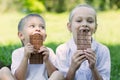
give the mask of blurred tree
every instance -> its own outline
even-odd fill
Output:
[[[44,0],[19,0],[22,4],[21,5],[23,6],[20,6],[20,10],[22,10],[22,12],[29,12],[27,13],[32,12],[36,12],[40,13],[45,11],[46,10],[44,5],[42,1]]]
[[[40,12],[38,13],[46,11],[46,9],[44,5],[44,1],[46,0],[0,0],[0,8],[2,12],[8,11],[14,9],[15,10],[19,10],[26,13],[27,12]]]
[[[110,0],[110,7],[114,9],[116,9],[120,8],[120,0]]]
[[[87,3],[93,6],[97,9],[100,10],[115,9],[119,9],[120,7],[120,0],[0,0],[0,10],[1,12],[5,12],[11,10],[19,10],[23,12],[39,12],[39,13],[43,12],[47,10],[48,11],[57,12],[61,13],[59,12],[69,11],[76,5],[83,3]]]
[[[45,5],[47,10],[50,11],[54,12],[58,12],[58,13],[66,11],[66,7],[65,0],[45,0]]]
[[[55,11],[59,13],[62,12],[66,11],[66,9],[65,0],[58,0],[55,10]]]

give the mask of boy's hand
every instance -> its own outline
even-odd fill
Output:
[[[30,58],[31,53],[34,53],[34,49],[33,45],[32,45],[29,43],[28,42],[25,46],[25,55],[24,53],[25,57]]]
[[[88,59],[90,69],[94,69],[95,67],[96,60],[96,56],[95,51],[94,51],[90,48],[86,49],[88,50],[84,50],[87,61]]]
[[[46,47],[42,46],[38,52],[41,53],[42,53],[43,57],[43,61],[46,62],[49,58],[49,51]]]
[[[71,67],[70,66],[71,70],[76,71],[80,66],[82,62],[86,60],[85,55],[83,51],[84,50],[77,50],[75,54],[72,56]]]

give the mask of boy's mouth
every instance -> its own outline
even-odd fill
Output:
[[[32,35],[36,34],[40,34],[40,32],[33,32]]]

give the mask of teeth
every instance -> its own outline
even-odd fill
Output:
[[[88,29],[83,29],[79,30],[79,32],[90,32],[90,30]]]

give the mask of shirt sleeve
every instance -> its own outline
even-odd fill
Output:
[[[67,59],[67,55],[66,57],[68,49],[67,48],[65,44],[63,44],[59,46],[56,50],[56,63],[55,61],[56,65],[55,63],[56,66],[59,70],[60,71],[64,74],[65,77],[67,73],[69,68]]]
[[[12,60],[11,69],[13,76],[15,72],[15,71],[18,67],[19,66],[22,59],[22,53],[18,53],[20,52],[18,50],[14,50],[16,51],[13,51],[12,56]]]
[[[98,59],[99,57],[97,65],[98,71],[99,71],[101,76],[102,76],[103,80],[110,80],[110,73],[111,67],[110,54],[109,49],[105,46],[102,47],[102,49],[101,47],[99,51],[98,54],[99,52]]]
[[[49,59],[52,63],[54,65],[55,64],[56,56],[53,50],[52,49],[47,47],[50,53],[49,54]]]

